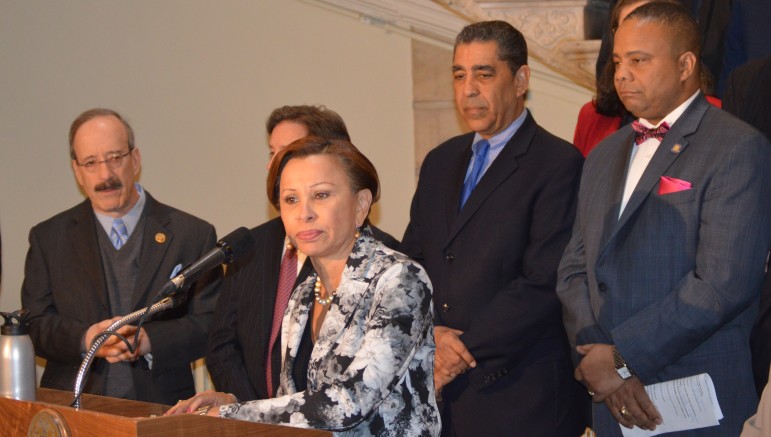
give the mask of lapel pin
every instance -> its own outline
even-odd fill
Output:
[[[155,235],[155,241],[160,244],[163,244],[166,240],[166,235],[163,233],[160,232]]]
[[[670,149],[672,153],[677,154],[681,152],[682,150],[682,146],[678,143],[677,143]]]

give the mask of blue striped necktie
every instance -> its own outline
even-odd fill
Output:
[[[482,171],[489,152],[490,145],[488,141],[483,139],[477,143],[477,149],[475,153],[474,163],[471,171],[468,177],[464,183],[460,205],[460,209],[462,209],[478,182],[482,175]]]
[[[112,243],[116,249],[120,249],[125,243],[129,237],[127,229],[125,223],[119,218],[113,221],[112,228],[110,234],[110,239]]]

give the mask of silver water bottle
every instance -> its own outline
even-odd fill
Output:
[[[28,328],[26,322],[27,310],[20,310],[12,313],[0,312],[0,314],[5,320],[0,329],[0,396],[22,400],[34,401],[36,393],[36,375],[34,346],[28,334]]]

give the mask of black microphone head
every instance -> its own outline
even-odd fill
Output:
[[[218,241],[217,246],[221,248],[225,255],[224,263],[229,264],[246,254],[254,250],[256,243],[252,235],[251,231],[244,227],[240,227]]]

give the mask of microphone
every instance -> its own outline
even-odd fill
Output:
[[[170,296],[183,288],[187,284],[194,281],[202,274],[221,264],[229,264],[253,250],[256,243],[250,231],[244,227],[240,227],[218,241],[215,248],[208,252],[202,257],[185,268],[178,275],[173,278],[163,287],[159,293],[160,298]]]

